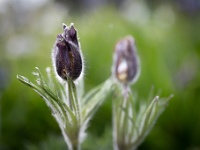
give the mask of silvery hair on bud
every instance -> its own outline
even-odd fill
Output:
[[[77,83],[82,79],[84,70],[84,61],[81,48],[77,34],[77,32],[72,22],[69,27],[63,23],[63,33],[59,34],[58,35],[55,42],[52,52],[52,62],[55,73],[57,78],[61,83],[65,83],[67,80],[67,76],[68,76],[76,83]]]

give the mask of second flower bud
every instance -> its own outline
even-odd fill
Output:
[[[121,83],[125,85],[135,82],[137,79],[140,71],[139,64],[139,59],[136,53],[136,50],[134,40],[132,36],[127,36],[118,42],[115,47],[115,51],[113,59],[113,68],[112,72],[115,78]]]

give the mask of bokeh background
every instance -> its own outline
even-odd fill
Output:
[[[62,22],[68,25],[72,22],[74,23],[79,35],[83,53],[85,58],[85,90],[88,91],[111,76],[112,56],[115,44],[117,41],[127,35],[132,35],[135,39],[137,48],[141,61],[141,74],[139,79],[132,87],[133,91],[137,94],[140,99],[145,101],[153,85],[156,91],[162,90],[161,96],[164,97],[174,94],[174,98],[171,101],[165,112],[161,115],[152,131],[138,149],[141,150],[200,150],[200,0],[194,0],[100,0],[0,0],[0,150],[44,150],[67,149],[58,126],[45,103],[36,93],[22,84],[16,79],[16,75],[21,74],[35,81],[32,72],[37,65],[44,74],[46,67],[51,66],[51,53],[53,44],[57,35],[62,32]],[[83,144],[83,150],[91,150],[95,149],[102,150],[112,149],[111,119],[111,109],[112,99],[108,98],[96,114],[92,120],[88,130],[89,136]]]

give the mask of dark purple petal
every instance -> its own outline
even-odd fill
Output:
[[[54,46],[53,53],[53,59],[54,65],[56,72],[62,79],[67,80],[67,76],[69,76],[72,80],[76,80],[80,75],[82,71],[82,60],[80,52],[78,40],[77,36],[77,32],[73,26],[72,24],[69,28],[65,25],[63,25],[63,29],[64,31],[63,33],[58,35]]]

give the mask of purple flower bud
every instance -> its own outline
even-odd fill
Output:
[[[63,28],[64,32],[63,33],[58,35],[54,46],[52,55],[53,65],[56,72],[58,76],[65,80],[67,80],[67,76],[69,76],[72,80],[76,80],[80,75],[82,73],[83,67],[82,63],[83,64],[80,47],[77,36],[77,32],[72,23],[69,28],[64,24],[63,23]]]
[[[133,37],[129,36],[126,37],[118,42],[115,47],[114,59],[112,60],[114,61],[112,71],[113,74],[116,79],[123,84],[127,85],[129,83],[135,82],[137,79],[139,75],[140,70],[139,65],[139,59],[136,53],[136,50]]]

